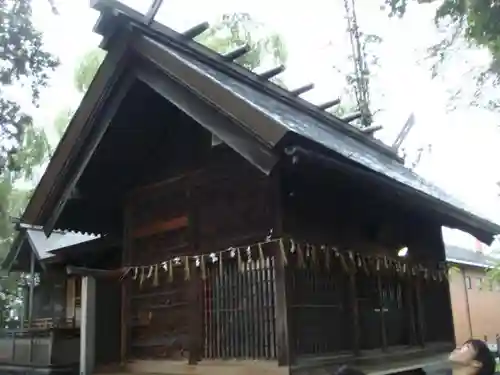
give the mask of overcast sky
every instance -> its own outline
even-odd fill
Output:
[[[458,87],[470,91],[474,84],[466,73],[472,65],[481,68],[488,64],[488,52],[471,49],[460,52],[447,65],[443,77],[432,80],[425,59],[426,49],[440,38],[432,21],[434,9],[430,5],[411,6],[408,14],[403,20],[387,18],[378,6],[384,1],[357,0],[359,23],[363,31],[381,36],[384,42],[376,49],[381,68],[374,70],[375,77],[372,83],[374,107],[384,109],[376,119],[384,128],[379,137],[390,144],[410,114],[415,113],[416,123],[404,146],[411,152],[424,145],[432,144],[432,152],[424,156],[416,171],[500,223],[500,204],[496,182],[500,180],[500,135],[498,114],[464,105],[453,111],[447,111],[449,93]],[[289,59],[285,79],[289,88],[311,82],[315,83],[315,89],[305,97],[315,103],[335,98],[343,93],[345,78],[337,70],[346,71],[351,68],[347,57],[350,52],[346,30],[343,0],[309,0],[305,2],[291,2],[283,0],[214,0],[210,1],[192,0],[165,0],[156,19],[180,31],[203,21],[211,21],[223,12],[247,11],[284,37],[289,53]],[[52,14],[47,0],[34,1],[34,15],[36,24],[44,33],[47,47],[61,59],[62,65],[53,76],[50,87],[43,93],[41,107],[36,113],[37,124],[43,124],[52,135],[52,123],[57,111],[69,105],[75,106],[79,99],[72,86],[73,72],[76,62],[85,52],[98,45],[99,37],[91,32],[98,15],[85,0],[58,0],[59,17]],[[124,0],[125,3],[141,11],[148,7],[148,0]],[[465,244],[474,244],[469,237],[446,234],[450,241]]]

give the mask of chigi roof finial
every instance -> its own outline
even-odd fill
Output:
[[[186,30],[181,34],[188,39],[192,39],[200,35],[204,32],[209,29],[210,26],[208,22],[205,22],[198,24]]]

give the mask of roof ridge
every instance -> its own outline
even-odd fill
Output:
[[[115,20],[121,16],[125,18],[149,37],[197,60],[220,72],[251,86],[267,95],[309,115],[328,126],[344,133],[353,139],[359,141],[369,147],[392,158],[396,161],[402,163],[403,159],[390,147],[371,135],[381,127],[373,126],[365,131],[348,122],[357,119],[361,116],[359,112],[350,115],[342,119],[325,110],[341,103],[339,98],[324,103],[316,105],[300,97],[300,95],[312,89],[315,85],[309,84],[292,90],[288,90],[277,85],[268,79],[276,76],[284,71],[285,67],[281,65],[260,74],[234,63],[235,59],[242,56],[249,51],[249,47],[245,45],[241,46],[223,56],[192,39],[201,34],[209,28],[209,24],[205,22],[191,28],[182,33],[176,31],[165,25],[153,20],[154,15],[149,14],[143,15],[139,12],[116,0],[95,0],[91,6],[102,13],[93,31],[105,37],[102,47],[106,48],[107,37],[115,30],[119,23]],[[114,26],[110,26],[113,19],[115,19]]]

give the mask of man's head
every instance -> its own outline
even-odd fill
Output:
[[[463,370],[464,374],[471,375],[491,375],[495,372],[496,362],[486,343],[480,340],[468,340],[463,345],[452,352],[449,357],[450,362],[457,367],[459,367]]]

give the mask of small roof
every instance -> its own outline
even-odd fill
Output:
[[[500,261],[490,256],[484,254],[480,252],[452,245],[446,245],[446,258],[448,262],[458,264],[470,266],[474,267],[489,268],[496,267]]]
[[[54,256],[52,252],[61,249],[90,241],[97,239],[99,236],[95,235],[72,232],[54,231],[48,238],[44,232],[42,227],[32,227],[24,225],[20,225],[18,236],[14,242],[0,268],[8,271],[15,270],[29,270],[29,263],[30,255],[33,251],[38,264],[38,268],[41,266],[43,268],[42,262]]]
[[[438,214],[442,224],[469,232],[484,242],[490,243],[493,236],[500,233],[500,226],[406,168],[390,149],[342,119],[335,116],[301,98],[299,93],[280,88],[268,80],[269,75],[253,73],[234,63],[232,58],[220,55],[197,43],[191,38],[207,29],[202,25],[180,34],[151,19],[151,14],[144,15],[115,0],[95,0],[93,6],[102,13],[95,30],[103,36],[103,47],[108,50],[108,54],[62,139],[23,216],[24,221],[43,225],[48,233],[52,231],[75,190],[78,182],[106,131],[112,117],[120,104],[121,91],[131,90],[132,82],[141,81],[200,124],[265,173],[270,173],[281,157],[302,148],[308,152],[315,151],[322,157],[327,157],[352,173],[362,173],[371,183],[376,181],[380,188],[400,196],[403,201],[412,201],[414,205]],[[83,205],[68,216],[76,220],[88,209]],[[83,231],[101,219],[95,214]],[[98,110],[105,112],[106,116],[97,115]],[[137,55],[142,58],[129,60]]]

